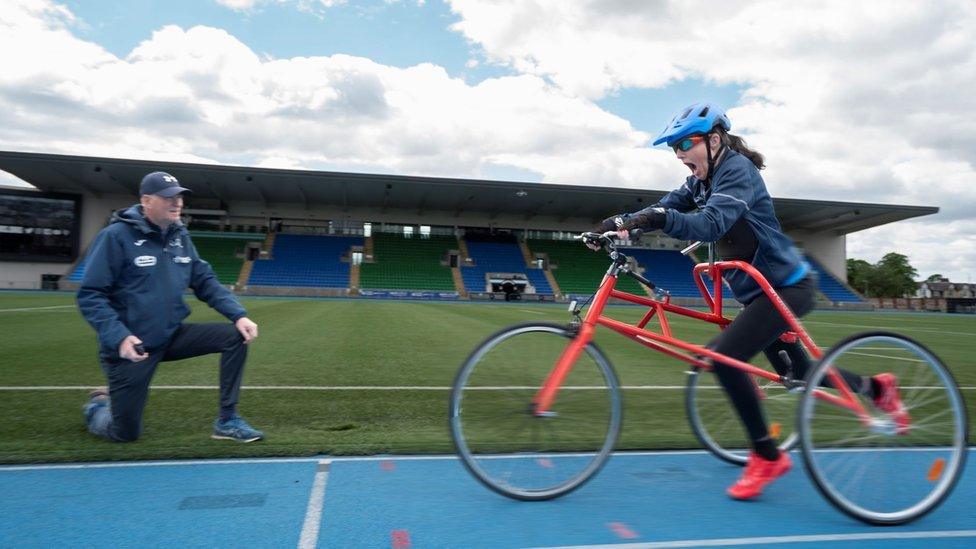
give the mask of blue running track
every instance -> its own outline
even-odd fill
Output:
[[[742,470],[701,452],[618,453],[588,485],[562,498],[544,502],[520,502],[499,496],[478,484],[454,457],[395,457],[155,462],[0,467],[0,547],[301,547],[410,548],[603,547],[798,546],[976,547],[976,476],[971,454],[964,475],[948,500],[930,515],[902,527],[871,527],[848,517],[827,504],[807,478],[796,453],[794,470],[769,488],[759,500],[734,503],[723,492]]]

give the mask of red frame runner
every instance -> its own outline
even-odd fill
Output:
[[[785,341],[794,341],[797,337],[815,359],[821,359],[824,353],[814,342],[799,321],[762,274],[751,265],[743,261],[721,261],[710,264],[704,263],[694,266],[694,278],[710,312],[703,312],[671,304],[669,295],[661,301],[616,290],[617,277],[608,273],[604,278],[581,324],[578,334],[563,352],[534,399],[536,414],[543,414],[550,409],[566,376],[586,345],[591,343],[596,325],[605,326],[645,346],[698,367],[711,370],[711,365],[700,357],[716,360],[744,371],[777,382],[781,382],[779,375],[672,336],[665,313],[669,312],[715,324],[722,328],[733,321],[722,315],[722,271],[737,269],[745,272],[754,279],[791,328],[780,337]],[[838,397],[818,388],[814,390],[817,397],[852,411],[867,425],[871,417],[835,367],[826,373],[832,384],[840,393]],[[635,326],[602,315],[610,297],[649,307],[648,311]],[[644,327],[657,315],[661,328],[660,334]],[[713,292],[708,292],[702,274],[706,274],[713,280]]]

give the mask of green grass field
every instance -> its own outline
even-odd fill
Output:
[[[208,438],[217,405],[217,389],[153,389],[146,412],[144,436],[133,444],[112,444],[87,434],[80,413],[88,388],[105,384],[96,356],[96,336],[75,308],[73,294],[2,292],[0,298],[0,403],[4,412],[0,428],[0,463],[262,456],[300,456],[322,454],[443,453],[453,452],[447,426],[448,390],[420,390],[415,387],[447,387],[472,348],[490,334],[507,325],[529,321],[567,322],[565,306],[524,304],[421,303],[344,300],[244,299],[250,317],[260,325],[261,335],[250,351],[239,411],[268,435],[267,440],[245,445]],[[827,347],[848,334],[878,328],[894,330],[916,338],[936,352],[951,369],[963,391],[971,417],[976,396],[976,320],[972,316],[813,312],[804,322],[820,345]],[[624,426],[618,448],[698,448],[689,428],[683,408],[683,390],[625,390]],[[686,376],[681,364],[601,328],[596,342],[612,360],[623,385],[684,385]],[[217,386],[218,356],[210,356],[159,365],[153,386]],[[715,332],[714,327],[690,320],[671,318],[674,334],[702,344]],[[194,311],[190,322],[218,321],[222,318],[189,295]],[[633,323],[643,312],[642,308],[611,308],[612,316]],[[368,389],[336,390],[321,387],[414,387],[389,390]]]

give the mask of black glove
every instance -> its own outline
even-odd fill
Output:
[[[667,215],[664,208],[655,208],[647,212],[641,213],[627,217],[617,230],[627,230],[640,229],[647,231],[663,229],[667,221]]]
[[[623,224],[628,215],[629,214],[619,214],[606,218],[595,227],[592,232],[601,233],[618,230],[618,227]]]

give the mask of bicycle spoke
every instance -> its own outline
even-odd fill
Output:
[[[820,385],[830,366],[867,378],[889,371],[896,376],[899,396],[905,412],[879,410],[871,399],[858,396],[868,415],[866,423],[862,418],[812,394],[805,394],[801,402],[802,443],[809,470],[817,488],[841,510],[861,520],[877,524],[900,524],[913,520],[935,508],[952,489],[959,477],[965,457],[965,415],[960,394],[944,365],[922,346],[902,336],[879,333],[852,337],[836,345],[810,375],[809,383]],[[827,393],[843,398],[835,389]]]
[[[559,326],[540,324],[518,326],[491,337],[475,351],[459,372],[452,395],[452,434],[463,463],[482,483],[500,493],[519,499],[548,499],[575,489],[593,475],[608,457],[619,430],[621,409],[617,382],[610,365],[594,346],[586,347],[564,380],[552,405],[542,414],[537,414],[533,400],[572,338],[572,334]],[[509,411],[500,415],[492,412],[500,408]]]

